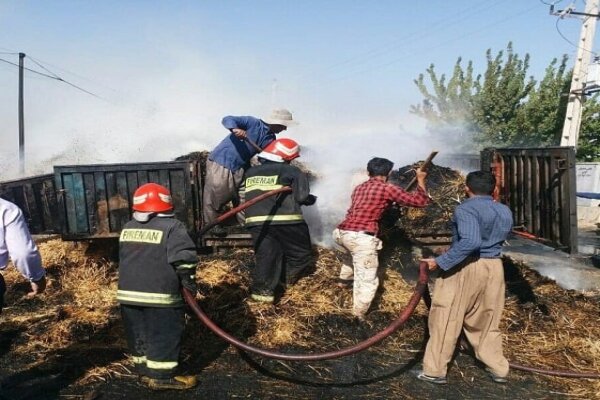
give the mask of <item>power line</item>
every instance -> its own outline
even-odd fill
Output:
[[[102,83],[94,80],[60,67],[44,60],[37,58],[32,57],[28,54],[28,58],[32,60],[37,61],[36,63],[46,65],[75,77],[89,82],[95,85],[101,86],[114,92],[118,92],[119,91]],[[48,71],[48,69],[40,65],[43,68]]]
[[[519,11],[517,13],[509,15],[479,29],[464,33],[460,35],[437,44],[437,45],[426,48],[421,48],[421,51],[410,53],[413,55],[424,51],[428,51],[448,44],[458,40],[486,30],[491,27],[499,25],[537,7],[536,5]],[[337,79],[330,80],[328,83],[336,82],[345,80],[355,75],[373,71],[373,70],[383,68],[401,61],[405,59],[404,55],[388,62],[371,67],[367,69],[363,69],[358,71],[355,71]],[[317,84],[313,84],[312,86],[317,86]]]
[[[52,79],[62,82],[90,95],[102,100],[107,101],[99,96],[68,81],[54,74],[54,76],[43,73],[26,67],[22,67],[26,70],[39,75]],[[10,64],[14,66],[19,67],[19,65],[10,61],[0,58],[0,61]],[[52,72],[47,70],[46,68],[42,67],[49,72],[53,74]]]
[[[434,30],[432,27],[436,26],[445,27],[449,27],[455,25],[468,18],[479,14],[507,1],[508,0],[498,0],[491,3],[484,1],[472,7],[466,12],[461,10],[449,16],[440,19],[427,26],[424,34],[420,34],[423,30],[414,31],[384,46],[370,50],[364,53],[329,66],[321,70],[321,75],[325,75],[331,70],[341,66],[354,65],[359,65],[371,61],[375,58],[389,54],[391,50],[400,46],[412,38],[420,35],[421,39],[429,35],[432,35]],[[312,73],[307,73],[300,75],[300,78],[308,75],[312,75],[319,72],[315,71]]]
[[[29,59],[37,65],[56,78],[60,79],[60,77],[35,60],[35,59],[30,56],[28,56]]]
[[[563,40],[577,49],[581,49],[590,53],[594,55],[594,56],[598,56],[598,53],[595,52],[587,49],[585,49],[574,43],[567,38],[561,31],[559,27],[559,22],[564,19],[562,17],[558,17],[555,24],[556,31]],[[593,18],[591,17],[586,17],[585,21],[589,18]]]

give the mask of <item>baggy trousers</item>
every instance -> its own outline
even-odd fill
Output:
[[[244,181],[244,169],[242,168],[236,171],[232,171],[211,160],[206,159],[206,170],[203,195],[202,214],[204,225],[213,221],[219,216],[219,211],[222,206],[232,200],[237,203],[242,203],[244,199],[244,192],[245,188]],[[239,213],[235,216],[241,225],[244,221],[244,213]]]
[[[138,373],[152,378],[165,379],[175,376],[176,369],[178,365],[182,334],[184,329],[184,307],[162,308],[125,305],[121,304],[121,310],[128,346],[133,359],[135,368]]]
[[[428,324],[430,336],[427,344],[423,361],[423,372],[427,375],[435,377],[446,376],[448,364],[455,350],[459,336],[462,330],[475,351],[476,358],[483,362],[491,372],[500,377],[508,376],[509,367],[507,359],[503,356],[502,335],[499,329],[499,325],[504,306],[505,296],[505,286],[503,266],[501,259],[479,259],[465,262],[447,272],[442,272],[435,282]]]
[[[263,292],[273,293],[281,281],[291,285],[296,282],[312,263],[312,249],[309,231],[306,223],[302,223],[282,225],[266,225],[248,227],[253,240],[256,262],[252,275],[252,292]]]
[[[345,280],[354,280],[353,287],[353,313],[356,315],[364,315],[368,310],[373,300],[379,285],[378,266],[378,252],[382,247],[382,241],[376,237],[359,232],[336,229],[333,232],[333,237],[336,243],[350,252],[353,266],[343,264],[341,268],[339,278]]]

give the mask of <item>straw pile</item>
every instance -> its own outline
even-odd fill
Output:
[[[504,261],[508,294],[501,328],[505,336],[505,351],[510,361],[519,364],[547,369],[600,373],[600,293],[580,293],[562,289],[553,281],[547,279],[522,264],[516,264],[509,260]],[[583,380],[560,378],[546,378],[572,396],[584,398],[600,398],[600,380]]]
[[[405,232],[408,237],[429,236],[433,234],[450,233],[450,220],[455,208],[465,198],[464,187],[464,178],[458,171],[432,164],[429,169],[426,181],[426,185],[432,201],[426,208],[420,208],[402,207],[397,224]],[[389,182],[398,186],[405,188],[415,176],[415,169],[422,163],[417,163],[394,170],[390,175]]]
[[[103,246],[93,247],[86,243],[63,242],[56,239],[38,244],[47,273],[47,288],[45,293],[31,300],[22,298],[30,289],[28,284],[11,265],[4,273],[9,289],[5,301],[6,305],[2,317],[3,321],[0,332],[23,331],[13,346],[13,362],[4,367],[6,371],[18,369],[19,365],[14,360],[23,361],[29,370],[43,369],[63,358],[84,357],[88,354],[101,354],[108,349],[120,349],[124,344],[122,331],[116,322],[120,319],[115,303],[116,283],[116,263],[109,261],[111,249]],[[78,383],[85,383],[98,377],[105,379],[107,375],[120,375],[128,371],[116,365],[103,365],[99,358],[92,364],[101,366],[97,368],[90,367],[77,377]]]
[[[286,290],[276,306],[268,306],[247,301],[251,269],[254,263],[252,250],[235,250],[226,255],[201,256],[197,277],[201,290],[198,299],[203,308],[216,323],[236,337],[261,347],[287,352],[311,352],[332,350],[358,343],[388,325],[405,305],[414,288],[403,276],[415,275],[416,261],[410,254],[412,248],[405,243],[387,242],[383,255],[383,274],[381,287],[366,322],[359,322],[351,317],[352,291],[337,288],[333,284],[344,256],[328,249],[316,248],[314,271]],[[12,267],[4,274],[11,289],[0,332],[19,330],[24,332],[12,346],[10,361],[19,360],[16,365],[0,365],[11,370],[52,364],[65,366],[64,351],[90,358],[78,367],[85,371],[73,382],[83,384],[113,377],[130,375],[123,332],[114,297],[117,276],[116,265],[110,261],[107,252],[95,252],[86,244],[65,243],[55,240],[40,245],[51,280],[47,292],[35,301],[20,300],[27,287]],[[564,290],[521,265],[517,265],[505,260],[508,295],[502,327],[506,340],[505,352],[511,361],[532,366],[593,372],[600,372],[600,296],[596,294],[583,295]],[[245,356],[272,373],[309,382],[356,382],[389,373],[420,359],[425,332],[427,309],[421,304],[414,315],[400,331],[371,349],[351,357],[314,363],[284,362]],[[182,354],[184,365],[209,377],[212,371],[227,371],[232,362],[243,362],[232,348],[219,339],[192,317],[186,329]],[[584,398],[600,397],[600,382],[547,377],[527,374],[527,379],[535,379],[561,392]],[[514,372],[513,379],[518,380],[524,375]]]

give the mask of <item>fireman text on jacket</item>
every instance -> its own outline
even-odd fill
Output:
[[[120,236],[120,242],[140,242],[153,244],[157,244],[161,243],[163,232],[158,230],[144,229],[123,229]]]

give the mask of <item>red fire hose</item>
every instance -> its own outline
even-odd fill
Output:
[[[237,339],[226,332],[218,326],[205,314],[196,301],[193,293],[184,288],[183,293],[185,299],[199,319],[211,330],[221,338],[238,348],[252,353],[271,358],[290,361],[315,361],[333,359],[357,353],[368,348],[386,338],[400,328],[408,319],[414,311],[427,287],[428,275],[428,271],[427,264],[423,262],[419,266],[419,279],[412,295],[405,308],[396,320],[395,320],[387,327],[373,336],[352,346],[336,350],[323,353],[305,354],[289,354],[258,348],[247,344]]]
[[[267,192],[256,197],[243,203],[236,207],[226,212],[211,222],[206,224],[198,233],[199,236],[201,236],[212,228],[250,206],[267,198],[277,194],[291,192],[292,188],[288,186],[284,186],[284,187]]]
[[[338,358],[360,352],[381,341],[399,329],[409,319],[422,297],[428,309],[431,305],[431,297],[427,285],[429,272],[427,263],[419,262],[419,278],[412,295],[402,313],[386,328],[367,339],[352,346],[328,352],[308,354],[287,354],[252,346],[237,339],[219,327],[206,315],[197,302],[194,294],[184,287],[182,291],[183,297],[194,313],[211,331],[232,345],[242,350],[270,358],[291,361],[317,361]],[[213,222],[208,224],[199,231],[200,236],[216,225],[246,208],[266,198],[277,194],[291,191],[291,187],[284,187],[263,194],[236,207],[223,214]],[[577,378],[600,379],[600,374],[557,370],[549,370],[509,363],[510,367],[518,370],[555,376]]]

